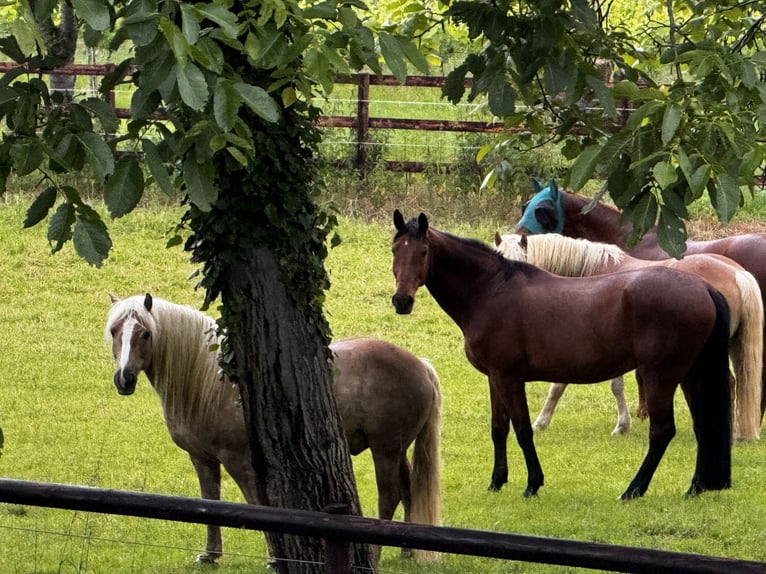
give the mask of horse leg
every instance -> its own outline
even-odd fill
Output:
[[[666,387],[661,389],[657,387],[658,381],[654,378],[651,383],[643,385],[646,392],[646,405],[649,418],[649,446],[648,451],[637,473],[626,490],[621,496],[622,500],[634,499],[644,495],[657,468],[668,446],[675,434],[673,403],[674,388]]]
[[[494,387],[504,406],[504,411],[510,412],[510,419],[513,426],[517,441],[523,453],[528,473],[527,486],[523,494],[524,498],[536,495],[539,489],[544,483],[543,472],[535,448],[533,438],[533,431],[530,419],[525,388],[525,382],[502,375],[490,376],[490,386]]]
[[[545,430],[549,425],[554,412],[561,397],[566,389],[567,384],[563,383],[551,383],[545,403],[532,426],[536,430]]]
[[[494,455],[494,464],[490,484],[488,488],[489,491],[500,491],[502,487],[508,481],[507,448],[507,439],[510,429],[510,421],[503,401],[501,397],[493,387],[491,380],[490,382],[491,418],[491,438],[493,443]]]
[[[631,417],[627,405],[624,392],[624,377],[620,376],[611,380],[611,390],[615,398],[617,407],[617,423],[611,434],[613,435],[624,434],[629,431],[631,423]]]
[[[200,486],[201,497],[205,499],[216,500],[220,500],[220,492],[221,474],[220,463],[196,457],[190,453],[189,456],[197,474]],[[207,540],[205,553],[198,555],[196,561],[200,563],[214,563],[222,554],[222,541],[220,527],[213,525],[207,525]]]
[[[398,504],[402,500],[405,512],[405,521],[409,520],[410,499],[409,494],[409,464],[404,454],[388,452],[379,452],[372,451],[378,494],[378,517],[383,520],[391,520]],[[376,561],[380,558],[381,546],[371,545],[371,549]],[[405,496],[403,487],[405,483],[404,476],[405,469],[402,465],[401,458],[403,455],[406,466],[406,477],[407,493]],[[406,555],[403,549],[402,554]]]
[[[638,393],[638,404],[636,414],[637,418],[643,420],[647,418],[648,414],[646,402],[645,392],[643,382],[637,375],[636,377]]]

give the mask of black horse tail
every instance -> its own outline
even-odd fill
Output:
[[[732,409],[732,402],[728,352],[730,317],[729,307],[723,295],[711,286],[709,292],[716,309],[716,320],[707,340],[691,369],[687,380],[688,390],[686,394],[691,413],[698,446],[696,469],[688,494],[696,494],[705,490],[719,490],[731,487]]]

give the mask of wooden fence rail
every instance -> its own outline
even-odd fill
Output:
[[[339,545],[346,543],[363,543],[430,550],[446,553],[632,573],[663,574],[766,574],[766,563],[622,546],[446,527],[437,527],[327,513],[268,507],[192,498],[7,479],[0,479],[0,502],[195,523],[273,532],[317,538],[325,540],[327,556],[349,556]],[[350,564],[326,564],[325,572],[339,573],[349,571]]]
[[[370,142],[370,129],[410,130],[473,133],[518,132],[524,128],[508,128],[498,123],[458,120],[406,119],[370,117],[369,113],[370,101],[370,86],[402,86],[393,75],[379,76],[362,73],[350,75],[340,75],[335,78],[336,83],[358,85],[356,115],[346,116],[319,116],[317,125],[324,128],[350,128],[356,130],[355,154],[350,164],[359,169],[367,163],[367,152]],[[98,65],[78,65],[72,64],[57,69],[35,74],[101,76],[112,72],[115,68],[114,64]],[[434,88],[442,88],[446,78],[430,76],[409,76],[403,85],[411,87]],[[393,171],[419,172],[424,170],[427,165],[422,162],[409,161],[403,162],[386,162],[386,168]],[[105,99],[114,107],[119,118],[130,118],[130,109],[115,107],[115,94],[111,92],[105,95]],[[19,67],[17,64],[0,62],[0,74]],[[467,79],[466,85],[471,86],[471,80]]]

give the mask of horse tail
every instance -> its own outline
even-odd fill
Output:
[[[716,308],[716,319],[708,338],[690,370],[687,382],[690,390],[687,396],[698,446],[696,469],[689,492],[693,494],[706,490],[718,490],[731,487],[732,408],[728,350],[730,322],[729,306],[722,294],[710,286],[708,290]]]
[[[761,409],[764,324],[764,311],[760,288],[754,277],[747,271],[737,271],[736,280],[739,289],[741,301],[740,324],[730,344],[730,353],[735,372],[734,402],[735,406],[734,421],[734,438],[740,440],[754,440],[759,438],[761,422]]]
[[[432,525],[441,525],[440,492],[440,436],[441,398],[440,381],[435,369],[427,359],[421,359],[426,368],[430,382],[433,386],[434,396],[430,412],[425,424],[416,438],[412,458],[411,489],[411,522]],[[413,553],[418,561],[433,560],[439,558],[439,553],[431,551],[417,550]]]

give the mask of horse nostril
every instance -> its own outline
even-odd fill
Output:
[[[134,392],[137,380],[137,375],[131,371],[119,370],[115,372],[114,379],[114,384],[119,394],[125,395],[129,395]]]
[[[395,308],[396,314],[409,314],[412,310],[414,303],[414,297],[410,295],[402,295],[394,294],[392,298],[392,303]]]

